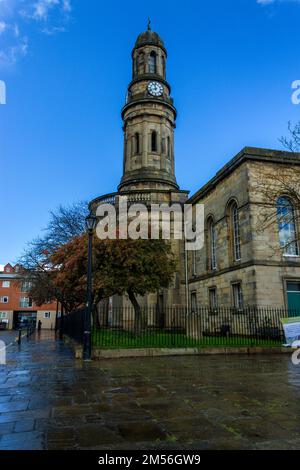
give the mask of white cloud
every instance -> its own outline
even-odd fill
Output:
[[[17,62],[18,58],[23,57],[28,54],[29,43],[28,36],[30,36],[30,29],[37,28],[39,32],[49,35],[52,35],[66,31],[72,9],[71,0],[0,0],[0,33],[1,37],[0,54],[0,67],[8,66]]]
[[[19,12],[23,16],[29,19],[34,20],[38,22],[48,22],[54,24],[58,27],[56,23],[66,22],[69,18],[70,13],[72,9],[70,0],[23,0],[23,5]]]
[[[300,3],[300,0],[256,0],[258,4],[260,4],[264,6],[273,4],[278,3]]]
[[[13,28],[14,34],[16,38],[20,36],[20,32],[19,28],[17,24],[16,24],[12,26],[14,27]]]
[[[33,13],[33,18],[37,20],[40,20],[47,21],[50,10],[54,8],[60,4],[59,0],[40,0],[32,6],[34,10]]]
[[[50,27],[46,27],[42,29],[41,28],[41,32],[49,36],[55,35],[57,33],[65,32],[66,30],[67,29],[63,26],[54,26]]]
[[[71,1],[69,0],[63,0],[63,10],[70,13],[72,9],[71,5]]]
[[[6,23],[4,21],[0,21],[0,35],[3,34],[7,27]]]
[[[34,0],[36,1],[27,2],[27,5],[21,10],[21,14],[29,18],[33,19],[37,21],[49,21],[51,14],[64,16],[71,12],[71,6],[70,1],[66,0]]]
[[[257,0],[257,2],[258,4],[267,5],[275,2],[277,0]]]
[[[10,66],[15,64],[19,60],[18,59],[26,56],[28,52],[28,41],[27,37],[23,37],[22,40],[15,44],[11,46],[8,46],[4,48],[0,49],[0,68]]]

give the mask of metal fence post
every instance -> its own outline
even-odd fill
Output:
[[[23,329],[19,328],[18,335],[18,345],[21,345],[21,340],[22,330]]]

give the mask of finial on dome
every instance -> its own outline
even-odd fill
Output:
[[[151,20],[149,17],[148,22],[148,26],[147,30],[141,33],[138,37],[135,44],[135,48],[143,47],[144,46],[149,45],[153,45],[159,47],[160,47],[165,50],[163,41],[156,32],[152,31],[151,26]]]

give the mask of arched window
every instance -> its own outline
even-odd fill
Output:
[[[171,143],[169,135],[167,138],[167,155],[170,159],[171,153],[171,147],[170,149]]]
[[[197,274],[197,251],[193,251],[192,254],[192,272],[193,276],[196,276]]]
[[[280,245],[285,255],[295,256],[299,256],[299,250],[297,240],[297,235],[295,219],[295,213],[293,205],[290,200],[286,197],[280,197],[277,201],[277,216],[279,235],[279,239]]]
[[[216,270],[217,268],[216,247],[216,234],[215,225],[214,221],[212,217],[209,217],[207,225],[208,235],[207,240],[208,238],[208,245],[207,247],[208,249],[209,270]]]
[[[138,54],[137,67],[137,74],[143,74],[145,72],[144,59],[144,54],[145,53],[141,52]]]
[[[198,292],[195,291],[191,292],[191,309],[192,313],[196,313],[197,311],[197,293]]]
[[[136,54],[134,62],[134,71],[135,75],[138,75],[139,69],[139,54]]]
[[[150,54],[149,59],[149,73],[155,74],[156,72],[156,67],[157,57],[155,52],[153,50]]]
[[[157,152],[157,133],[156,131],[152,131],[151,136],[151,151],[153,152]]]
[[[139,154],[140,152],[140,137],[139,133],[135,133],[134,140],[135,144],[134,151],[135,149],[135,154]]]
[[[164,55],[162,55],[162,64],[163,76],[165,79],[166,73],[166,61]]]
[[[240,235],[239,214],[238,207],[236,201],[231,204],[230,210],[231,236],[233,252],[233,257],[235,261],[240,261],[241,259],[241,246]]]

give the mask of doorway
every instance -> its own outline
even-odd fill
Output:
[[[289,312],[289,313],[292,317],[297,311],[300,315],[300,281],[287,281],[286,286],[287,297],[287,301]]]
[[[16,329],[22,328],[26,328],[30,326],[35,326],[36,324],[37,316],[37,312],[27,311],[15,311],[13,317],[13,328]]]

